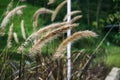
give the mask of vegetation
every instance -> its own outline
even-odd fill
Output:
[[[66,1],[62,0],[26,0],[28,1],[20,0],[1,0],[0,3],[0,60],[0,80],[33,80],[31,79],[40,80],[63,80],[67,78],[67,70],[66,63],[67,65],[66,52],[66,45],[70,42],[72,42],[72,54],[71,58],[72,62],[72,74],[71,79],[74,80],[99,80],[97,79],[103,80],[106,76],[111,68],[115,66],[120,67],[119,61],[120,61],[119,57],[120,53],[119,46],[120,40],[119,31],[113,31],[114,28],[107,29],[107,32],[103,31],[106,25],[120,25],[120,19],[119,4],[120,4],[119,0],[107,0],[103,1],[103,0],[94,1],[86,0],[87,1],[82,0],[78,0],[72,1],[72,11],[70,15],[72,16],[70,23],[66,22],[67,15],[66,14]],[[68,29],[72,29],[72,35],[66,39],[66,32]],[[93,36],[95,38],[89,38]],[[106,71],[106,73],[103,72]]]

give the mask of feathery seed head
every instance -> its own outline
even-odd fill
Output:
[[[79,19],[82,18],[82,15],[80,15],[75,17],[69,22],[72,23],[73,23]]]
[[[38,22],[38,18],[40,14],[51,13],[53,13],[53,11],[49,9],[43,8],[38,9],[34,14],[33,17],[33,23],[34,31],[37,26]]]
[[[12,34],[13,26],[13,22],[10,26],[8,34],[7,44],[7,48],[10,48],[12,46],[11,43]]]
[[[10,11],[5,17],[2,22],[0,27],[3,28],[5,27],[12,16],[15,15],[18,10],[22,10],[20,9],[27,7],[24,5],[20,6],[19,6]]]
[[[21,23],[21,30],[23,38],[24,39],[26,39],[26,37],[24,25],[24,20],[22,20]]]
[[[63,22],[59,23],[54,23],[39,29],[38,31],[31,34],[21,46],[23,46],[23,50],[25,46],[26,47],[29,45],[27,44],[33,43],[33,42],[36,38],[38,40],[42,35],[44,32],[45,34],[49,31],[51,31],[59,27],[67,24],[67,22]],[[18,50],[19,50],[19,49],[18,48]]]
[[[85,30],[87,31],[80,31],[75,33],[71,36],[67,38],[60,44],[55,53],[53,57],[56,58],[62,57],[64,55],[62,53],[65,49],[66,45],[70,42],[74,42],[76,40],[86,37],[96,37],[97,36],[96,33],[95,33],[91,31]]]
[[[55,0],[49,0],[48,5],[49,5],[55,2]]]
[[[14,39],[17,44],[19,44],[19,42],[16,32],[14,32],[13,35]]]
[[[10,10],[13,6],[13,0],[11,0],[7,7],[6,11],[4,15],[6,16],[9,12]]]
[[[60,36],[60,33],[63,33],[67,31],[67,30],[76,26],[78,26],[78,24],[73,24],[69,25],[61,26],[61,27],[57,29],[52,31],[44,36],[36,42],[36,45],[35,43],[29,51],[30,51],[30,54],[35,55],[37,55],[35,53],[41,52],[38,50],[42,50],[40,49],[48,42],[54,39],[58,36]]]
[[[71,16],[75,15],[79,13],[81,13],[81,11],[72,11],[72,12],[64,17],[63,21],[66,21],[69,15],[70,16]]]
[[[51,17],[51,21],[54,21],[56,17],[56,16],[61,8],[68,2],[66,0],[64,1],[58,5],[56,9],[54,11]]]

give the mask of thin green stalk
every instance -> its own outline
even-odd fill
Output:
[[[25,53],[21,52],[20,62],[19,71],[19,80],[23,80],[22,79],[23,68],[24,56],[23,54]],[[23,74],[23,76],[24,76],[24,75]]]

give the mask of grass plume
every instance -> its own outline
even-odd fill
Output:
[[[69,22],[72,23],[73,23],[83,17],[81,16],[83,15],[80,15],[75,17]]]
[[[48,5],[49,5],[55,2],[55,0],[49,0]]]
[[[14,39],[17,44],[19,44],[19,42],[16,32],[14,32],[13,35]]]
[[[65,22],[60,22],[62,23],[54,23],[52,24],[39,29],[37,32],[35,32],[28,37],[24,43],[20,46],[18,50],[21,50],[21,47],[23,51],[24,47],[27,47],[29,43],[34,41],[35,39],[39,39],[42,34],[47,33],[47,32],[55,29],[68,23]]]
[[[56,16],[61,8],[68,2],[66,0],[64,1],[58,5],[56,9],[54,11],[51,17],[51,21],[54,21],[56,17]]]
[[[21,23],[21,30],[24,41],[26,38],[25,30],[24,25],[24,20],[22,20]]]
[[[68,16],[71,16],[81,13],[81,11],[75,10],[77,11],[73,11],[69,14],[64,17],[63,21],[66,21]]]
[[[54,23],[50,25],[46,26],[43,28],[42,28],[35,33],[40,34],[42,34],[44,32],[45,33],[49,31],[53,30],[60,27],[61,26],[68,24],[66,22],[62,22],[60,23]]]
[[[13,22],[10,26],[8,34],[7,44],[7,48],[10,48],[11,46],[12,33],[13,29]]]
[[[59,33],[63,33],[67,31],[67,30],[76,26],[78,26],[78,24],[72,24],[68,26],[68,25],[63,26],[55,30],[54,30],[51,32],[47,34],[42,38],[38,40],[36,44],[34,44],[30,50],[30,55],[35,55],[37,53],[41,52],[40,51],[40,50],[44,45],[46,43],[54,39],[58,36],[61,34]],[[39,51],[39,52],[38,52],[38,51]]]
[[[6,12],[5,11],[4,15],[7,15],[13,6],[13,0],[11,0],[7,7]]]
[[[86,37],[96,37],[97,36],[94,32],[86,30],[87,31],[80,31],[75,33],[71,36],[65,39],[59,46],[54,55],[54,59],[55,58],[63,57],[64,54],[61,53],[65,50],[66,45],[70,42],[73,42],[79,39]]]
[[[5,17],[2,22],[0,28],[4,28],[5,27],[12,16],[15,15],[18,10],[22,10],[20,9],[27,7],[24,5],[20,6],[19,6],[10,11]]]
[[[53,11],[49,9],[43,8],[38,9],[34,14],[33,17],[33,23],[34,31],[37,26],[38,22],[38,18],[40,14],[51,13],[53,13]]]

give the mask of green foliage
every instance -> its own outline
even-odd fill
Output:
[[[107,22],[109,24],[120,24],[120,12],[118,11],[114,12],[116,13],[110,14],[108,15]]]
[[[120,61],[120,57],[119,59],[120,53],[120,48],[115,46],[110,46],[110,47],[106,49],[106,52],[107,54],[104,59],[105,63],[109,66],[111,66],[114,67],[112,66],[120,67],[120,63],[119,65]]]
[[[27,0],[27,2],[35,6],[46,6],[47,4],[47,0]]]
[[[118,33],[114,35],[113,39],[113,43],[115,43],[115,44],[120,46],[120,33]]]
[[[116,31],[116,32],[110,35],[110,37],[112,38],[110,39],[114,44],[116,44],[116,45],[120,45],[120,11],[119,10],[120,8],[118,6],[120,4],[120,1],[119,0],[113,0],[113,3],[114,4],[113,7],[114,7],[113,9],[115,10],[108,15],[107,19],[106,19],[107,24],[115,25],[114,24],[119,26],[119,30],[118,30],[119,32]],[[112,40],[111,39],[112,39]]]

